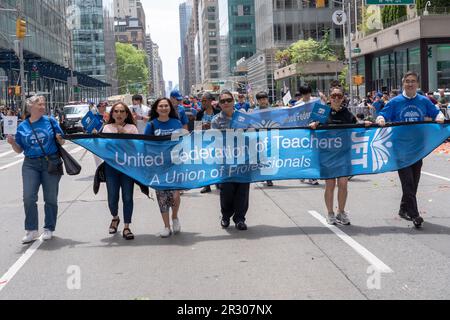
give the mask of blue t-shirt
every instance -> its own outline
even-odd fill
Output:
[[[179,120],[180,120],[183,126],[188,124],[189,122],[187,115],[186,115],[184,106],[180,105],[178,105]]]
[[[247,102],[241,103],[237,102],[234,107],[236,111],[237,110],[243,109],[247,112],[250,107],[250,104]]]
[[[21,123],[18,127],[15,138],[17,143],[24,151],[25,157],[34,158],[41,157],[57,153],[58,149],[55,140],[55,134],[52,128],[50,121],[52,122],[56,132],[62,135],[64,134],[56,120],[47,116],[42,116],[40,119],[32,124],[35,132],[43,147],[45,154],[43,154],[35,135],[30,125],[29,119]]]
[[[147,125],[144,133],[145,135],[162,136],[170,135],[174,132],[181,129],[182,128],[182,124],[179,119],[170,118],[168,121],[164,122],[160,121],[156,119],[149,121]]]
[[[388,102],[384,108],[380,111],[379,116],[383,116],[387,122],[411,122],[424,121],[426,116],[435,119],[439,113],[439,109],[426,97],[418,94],[412,99],[406,97],[402,94],[395,97]]]

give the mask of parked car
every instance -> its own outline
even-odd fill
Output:
[[[70,105],[66,105],[63,109],[63,113],[64,117],[62,123],[62,129],[67,133],[71,133],[84,132],[84,129],[81,123],[82,118],[89,112],[89,104],[72,104]]]

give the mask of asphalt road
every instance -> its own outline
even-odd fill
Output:
[[[422,174],[418,195],[419,207],[426,222],[421,230],[413,229],[412,223],[398,218],[397,213],[401,191],[397,173],[355,177],[349,184],[348,210],[353,225],[328,228],[320,219],[326,212],[323,200],[323,181],[319,187],[303,184],[296,180],[276,182],[272,189],[259,182],[251,186],[250,210],[247,215],[249,230],[242,232],[232,228],[223,231],[219,224],[219,193],[213,188],[213,193],[201,195],[198,189],[183,194],[180,218],[183,233],[166,239],[157,237],[162,225],[157,203],[135,190],[135,208],[132,227],[136,240],[126,241],[118,234],[111,237],[108,233],[110,218],[106,200],[106,187],[102,186],[98,195],[93,195],[92,184],[95,165],[91,154],[87,153],[82,160],[83,172],[77,177],[64,176],[60,185],[59,219],[54,239],[46,242],[37,241],[32,245],[22,245],[24,215],[22,201],[21,159],[4,142],[0,140],[0,215],[2,219],[0,226],[0,299],[450,299],[450,155],[436,152],[425,158],[423,171],[437,176]],[[79,160],[85,151],[68,144],[67,148]],[[40,195],[40,226],[42,231],[43,203]]]

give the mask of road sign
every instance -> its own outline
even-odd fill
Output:
[[[413,5],[415,4],[415,0],[366,0],[366,4],[369,5]]]
[[[361,49],[358,47],[357,47],[353,49],[353,53],[354,53],[358,54],[361,53]]]
[[[337,25],[343,25],[346,23],[347,19],[346,13],[342,10],[337,10],[333,13],[332,17],[332,21]]]
[[[8,77],[6,76],[0,76],[0,82],[7,82],[8,81]]]

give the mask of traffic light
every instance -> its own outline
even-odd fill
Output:
[[[16,22],[16,37],[21,40],[25,38],[26,34],[26,21],[20,18],[18,18]]]
[[[19,85],[15,86],[15,94],[16,96],[20,96],[21,94],[21,86],[17,86]]]
[[[324,8],[325,6],[325,0],[316,0],[316,8]]]

